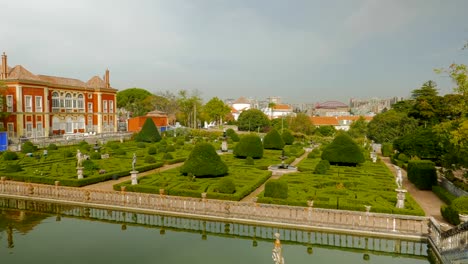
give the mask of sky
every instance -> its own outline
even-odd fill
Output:
[[[9,66],[22,65],[33,73],[74,78],[86,81],[95,75],[103,76],[106,69],[110,70],[111,86],[120,90],[136,86],[154,92],[188,90],[197,93],[206,101],[215,96],[221,99],[247,97],[263,100],[271,96],[280,96],[285,103],[313,103],[334,100],[348,102],[350,98],[368,99],[373,98],[407,97],[429,79],[437,82],[440,95],[451,93],[454,86],[448,77],[434,73],[434,68],[446,68],[453,63],[468,63],[468,50],[461,50],[468,39],[468,1],[464,0],[202,0],[85,0],[79,1],[43,0],[0,0],[0,11],[2,19],[0,30],[0,51],[7,53]]]

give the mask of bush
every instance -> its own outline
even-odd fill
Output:
[[[265,185],[264,197],[268,197],[282,199],[287,199],[288,195],[288,186],[286,181],[278,180],[269,180]]]
[[[286,145],[291,145],[293,144],[295,139],[291,132],[288,130],[284,130],[281,136],[283,140]]]
[[[164,154],[163,159],[168,160],[172,160],[173,158],[173,156],[169,153],[165,153],[165,156]]]
[[[330,167],[330,162],[329,164],[328,160],[320,160],[320,161],[316,166],[314,172],[314,174],[326,174],[327,171]]]
[[[185,144],[185,139],[183,138],[177,138],[176,143],[177,145],[182,146]]]
[[[50,144],[49,144],[47,149],[50,151],[51,150],[57,150],[58,148],[56,144],[52,143]]]
[[[114,151],[115,155],[120,155],[121,156],[126,155],[126,151],[123,149],[118,149]]]
[[[252,157],[253,158],[262,158],[263,156],[263,146],[259,136],[254,134],[250,134],[242,137],[239,142],[235,147],[233,153],[235,157],[242,158]]]
[[[254,159],[253,158],[249,156],[249,157],[246,158],[245,163],[247,165],[254,165]]]
[[[97,152],[94,152],[90,154],[90,158],[93,160],[100,160],[101,158],[101,154]]]
[[[433,185],[435,186],[432,186],[432,192],[438,196],[439,198],[447,204],[450,205],[454,199],[458,198],[446,190],[442,187],[437,185]]]
[[[214,177],[227,175],[228,170],[228,166],[224,163],[216,152],[215,148],[209,143],[198,143],[194,148],[187,159],[184,163],[180,168],[180,172],[185,175],[190,173],[197,177],[212,176]]]
[[[403,162],[403,163],[407,163],[409,160],[409,159],[404,153],[400,153],[400,155],[399,153],[397,159]]]
[[[460,214],[468,214],[468,196],[462,196],[453,200],[451,205],[450,206],[454,207],[458,212]]]
[[[85,160],[82,163],[82,167],[83,165],[84,169],[89,171],[98,170],[99,168],[100,167],[91,160]]]
[[[240,140],[239,136],[232,128],[226,130],[226,136],[230,138],[233,142],[239,142]]]
[[[359,147],[355,141],[349,136],[343,133],[339,133],[330,144],[326,146],[322,153],[321,157],[323,160],[327,160],[332,164],[342,165],[349,166],[354,166],[359,163],[364,163],[365,159]]]
[[[66,150],[64,151],[63,152],[64,159],[65,158],[73,157],[74,155],[74,153],[73,152],[69,150]]]
[[[431,190],[433,185],[436,185],[437,181],[437,177],[436,172],[435,165],[433,162],[425,160],[412,160],[408,162],[408,169],[407,174],[408,178],[418,189],[423,190]]]
[[[285,144],[281,136],[277,131],[276,129],[272,129],[271,131],[267,133],[263,140],[263,145],[265,149],[275,149],[279,150],[283,149]]]
[[[18,158],[18,156],[16,152],[8,151],[7,151],[3,153],[3,159],[6,160],[17,160]]]
[[[22,144],[21,152],[24,153],[32,153],[37,150],[37,146],[35,146],[32,142],[28,141],[26,141],[26,142]]]
[[[320,150],[318,148],[314,148],[308,155],[307,157],[310,158],[316,158],[320,157]]]
[[[235,185],[233,180],[228,178],[222,178],[219,182],[217,187],[217,191],[220,193],[231,194],[235,193],[236,190]]]
[[[138,142],[137,145],[138,148],[146,148],[146,144],[143,142]]]
[[[80,141],[78,145],[78,147],[82,152],[87,151],[88,151],[92,148],[91,147],[88,143],[89,142],[84,141]],[[97,146],[97,143],[96,144]]]
[[[443,205],[440,210],[443,217],[446,221],[453,225],[457,225],[460,224],[459,214],[457,210],[453,207],[451,206]]]
[[[145,163],[156,163],[156,161],[155,157],[151,156],[146,156],[144,160]]]
[[[149,147],[147,152],[149,155],[153,155],[157,154],[157,151],[156,147],[152,146],[153,147]]]
[[[111,149],[115,150],[120,148],[119,144],[118,143],[114,141],[111,141],[106,144],[108,148],[109,147]]]
[[[7,164],[4,171],[8,173],[15,172],[23,171],[22,170],[22,166],[19,164]]]
[[[393,147],[392,143],[383,143],[381,148],[382,156],[387,157],[389,157],[393,152]]]
[[[169,152],[174,152],[175,151],[175,147],[173,145],[169,145],[166,147],[166,151]]]
[[[147,118],[140,132],[138,132],[135,136],[135,141],[140,142],[157,142],[161,141],[161,136],[158,130],[158,129],[151,118]]]

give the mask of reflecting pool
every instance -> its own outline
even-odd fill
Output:
[[[46,264],[53,263],[77,264],[88,263],[120,263],[131,264],[160,263],[167,264],[174,263],[235,264],[240,263],[271,264],[274,232],[280,233],[286,264],[301,263],[429,263],[427,259],[427,244],[420,242],[355,236],[351,235],[256,226],[229,222],[219,222],[168,216],[127,212],[12,199],[0,198],[0,262],[9,264],[24,263]]]

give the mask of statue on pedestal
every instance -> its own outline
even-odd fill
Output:
[[[82,154],[78,148],[76,156],[77,160],[77,167],[82,167],[82,164],[83,158]]]
[[[133,153],[132,166],[132,171],[135,171],[136,159],[137,161],[136,153]]]
[[[396,185],[397,183],[398,189],[402,189],[403,187],[403,181],[401,169],[398,166],[397,170]]]

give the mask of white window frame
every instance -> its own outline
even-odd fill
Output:
[[[25,112],[32,112],[32,96],[30,95],[26,95],[24,96],[25,108]]]
[[[72,107],[72,95],[69,93],[68,92],[65,96],[65,108],[67,109],[71,109]]]
[[[88,102],[88,112],[93,113],[93,103],[92,102]]]
[[[43,112],[42,100],[42,96],[35,96],[35,112]]]
[[[77,108],[80,109],[84,109],[84,96],[81,94],[79,94],[77,98]]]
[[[42,121],[36,121],[36,136],[38,137],[42,137],[43,135],[43,125]]]
[[[26,131],[26,137],[32,137],[33,133],[33,123],[31,122],[26,122],[25,133]]]
[[[60,97],[58,93],[57,92],[53,92],[52,95],[52,109],[59,109],[60,107]]]
[[[13,112],[13,95],[8,95],[7,94],[6,99],[7,112]]]
[[[107,101],[109,102],[109,113],[114,113],[114,104],[112,100]]]
[[[14,123],[10,122],[7,123],[7,128],[8,136],[10,137],[14,137]]]
[[[103,100],[103,112],[106,113],[108,112],[108,104],[107,100]]]

